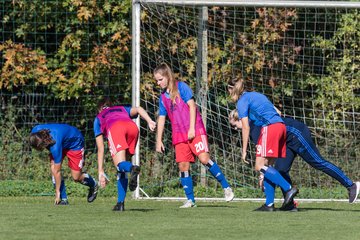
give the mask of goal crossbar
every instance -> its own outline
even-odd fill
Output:
[[[134,4],[139,3],[143,3],[150,4],[148,3],[159,4],[184,5],[205,6],[230,6],[237,7],[235,6],[252,7],[292,7],[297,8],[295,7],[320,8],[360,8],[360,2],[355,2],[335,1],[337,2],[329,1],[284,1],[280,0],[276,1],[264,0],[254,0],[250,1],[246,0],[223,0],[219,1],[213,0],[214,1],[206,0],[147,0],[134,0],[133,2]]]

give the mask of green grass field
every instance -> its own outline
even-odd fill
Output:
[[[98,198],[93,204],[88,204],[84,198],[70,198],[70,206],[53,206],[53,197],[0,197],[0,239],[105,239],[243,239],[275,239],[279,240],[302,239],[342,239],[351,240],[360,239],[360,204],[350,204],[343,202],[315,203],[300,203],[300,211],[296,213],[288,212],[253,212],[252,210],[262,204],[258,202],[197,202],[198,207],[190,209],[179,209],[180,201],[127,200],[125,212],[111,212],[116,198]]]

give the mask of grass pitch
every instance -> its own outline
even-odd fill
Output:
[[[0,239],[88,239],[186,239],[257,239],[275,240],[306,239],[337,239],[360,239],[360,204],[350,204],[342,202],[310,203],[300,203],[300,211],[296,213],[288,212],[252,212],[262,204],[258,202],[233,202],[229,203],[215,202],[197,202],[198,207],[190,209],[178,209],[182,202],[172,201],[134,200],[126,200],[126,212],[116,212],[110,211],[116,202],[116,198],[99,198],[89,205],[84,198],[69,198],[70,206],[53,206],[53,197],[0,197]]]

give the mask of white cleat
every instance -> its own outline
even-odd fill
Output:
[[[229,187],[227,188],[225,188],[224,191],[225,198],[226,202],[229,202],[233,200],[234,198],[234,194],[231,188]]]
[[[191,200],[187,200],[183,205],[178,208],[188,208],[197,207],[195,203]]]

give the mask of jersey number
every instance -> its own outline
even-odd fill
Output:
[[[262,146],[260,145],[256,145],[257,152],[255,152],[259,155],[260,155],[262,150]]]
[[[195,148],[197,153],[203,150],[204,150],[204,144],[202,142],[198,142],[200,143],[195,144]]]

